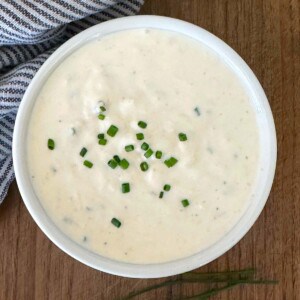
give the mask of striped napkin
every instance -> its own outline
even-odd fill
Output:
[[[44,62],[58,46],[81,31],[95,24],[115,18],[136,14],[145,0],[26,0],[0,0],[0,7],[0,203],[2,202],[14,177],[12,158],[12,137],[15,119],[20,102],[27,87],[37,71]]]

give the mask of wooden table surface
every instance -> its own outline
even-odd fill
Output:
[[[271,105],[277,129],[278,147],[278,159],[276,175],[271,194],[264,210],[258,220],[248,234],[232,249],[220,258],[201,268],[201,272],[256,267],[260,276],[267,278],[277,278],[280,283],[275,286],[250,286],[238,287],[217,296],[213,299],[281,299],[300,299],[300,33],[300,0],[147,0],[141,13],[163,15],[182,19],[201,26],[225,41],[242,56],[257,76],[265,90]],[[57,248],[41,231],[34,222],[25,208],[15,183],[13,183],[6,200],[0,208],[0,300],[21,299],[112,299],[125,295],[130,291],[156,283],[163,280],[146,280],[128,279],[110,275],[94,270],[76,261]],[[182,299],[184,295],[190,295],[204,288],[197,285],[186,284],[181,286],[169,287],[145,295],[136,299]]]

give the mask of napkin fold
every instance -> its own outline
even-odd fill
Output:
[[[38,0],[1,0],[0,5],[0,203],[4,200],[10,184],[14,179],[14,174],[12,158],[12,138],[15,120],[18,108],[27,87],[37,71],[56,48],[74,35],[91,26],[114,18],[132,15],[136,14],[145,0]]]

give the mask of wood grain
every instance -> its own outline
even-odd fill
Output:
[[[300,111],[300,0],[147,0],[141,13],[163,15],[182,19],[201,26],[225,41],[241,55],[254,71],[265,90],[270,102],[276,124],[278,143],[278,161],[276,175],[271,194],[263,212],[251,230],[234,248],[218,259],[201,269],[201,271],[212,271],[253,267],[258,268],[260,277],[277,278],[281,282],[276,286],[249,286],[239,287],[223,293],[213,299],[238,299],[259,300],[268,299],[281,300],[300,299]],[[102,273],[87,267],[66,255],[47,239],[30,217],[20,197],[16,184],[13,182],[6,200],[0,209],[0,300],[17,299],[112,299],[125,295],[131,291],[163,280],[139,280],[122,278]],[[164,288],[136,299],[177,299],[200,291],[204,286],[190,285]]]

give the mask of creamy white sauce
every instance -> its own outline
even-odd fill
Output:
[[[192,39],[170,32],[140,29],[113,34],[82,47],[65,60],[51,75],[40,92],[33,111],[28,135],[27,158],[34,188],[46,212],[58,227],[73,240],[96,253],[117,260],[144,264],[169,261],[191,255],[213,244],[234,226],[251,200],[251,193],[258,169],[259,147],[258,131],[254,113],[246,92],[236,75],[210,50]],[[114,138],[109,138],[106,146],[98,145],[97,134],[106,132],[111,123],[120,129]],[[128,170],[112,169],[106,164],[115,154],[127,159],[130,164]],[[153,150],[161,150],[164,154],[162,159],[145,159],[140,146],[145,140]],[[178,164],[168,169],[162,161],[171,156],[178,158]],[[100,103],[104,103],[107,109],[105,120],[101,121],[98,117]],[[121,185],[124,181],[131,184],[131,192],[126,194],[121,193]],[[140,170],[141,161],[148,161],[150,168],[145,173]],[[56,147],[52,151],[47,148],[47,141],[50,137],[55,141]],[[164,184],[169,184],[173,187],[159,200]],[[177,135],[181,132],[187,133],[188,141],[180,142]],[[148,123],[147,129],[142,129],[136,125],[140,119]],[[144,141],[137,141],[135,134],[142,131],[146,137]],[[123,223],[118,229],[110,221],[115,217]],[[123,148],[132,143],[136,149],[128,154]],[[83,160],[90,160],[94,166],[90,169],[83,165]],[[79,154],[83,146],[89,150],[83,159]],[[181,199],[189,199],[190,205],[184,208],[181,203]],[[200,116],[194,111],[197,106],[200,111]]]

